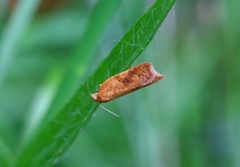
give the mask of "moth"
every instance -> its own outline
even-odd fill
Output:
[[[139,89],[155,83],[164,78],[164,76],[156,71],[151,63],[144,63],[130,69],[115,75],[111,77],[105,81],[101,84],[97,93],[91,94],[91,96],[95,101],[103,103],[106,102],[110,101],[127,94]]]
[[[164,78],[164,75],[161,74],[156,71],[151,63],[142,63],[125,71],[115,75],[109,78],[101,84],[97,93],[91,94],[89,93],[94,100],[99,103],[103,103],[108,102],[122,96],[152,84],[155,83]],[[114,113],[113,113],[99,104],[102,107],[109,112],[117,116],[119,116]]]

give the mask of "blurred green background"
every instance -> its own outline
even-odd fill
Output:
[[[119,119],[99,108],[94,117],[68,150],[54,166],[59,167],[94,167],[98,166],[141,167],[208,167],[212,166],[225,167],[236,167],[240,166],[240,79],[239,73],[240,53],[239,41],[240,37],[240,1],[234,0],[205,1],[201,0],[187,0],[175,4],[152,41],[143,54],[148,56],[142,56],[136,60],[135,65],[146,61],[152,62],[156,70],[165,75],[165,79],[156,84],[105,104],[108,109],[119,114]],[[1,0],[0,5],[0,166],[4,167],[6,159],[11,159],[18,151],[20,143],[26,136],[31,135],[31,125],[36,123],[51,104],[59,88],[68,66],[80,65],[76,74],[79,78],[79,83],[72,83],[64,87],[76,87],[85,82],[86,78],[92,73],[117,42],[149,7],[155,1],[149,0],[118,0],[101,2],[97,0],[37,0],[33,1],[27,0],[19,2],[12,0]],[[70,98],[74,90],[58,95],[59,109]],[[71,58],[76,55],[82,55],[77,58]]]

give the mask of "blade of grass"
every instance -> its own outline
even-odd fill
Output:
[[[6,144],[2,139],[0,136],[0,149],[1,147],[0,152],[0,165],[12,167],[10,166],[13,166],[15,161],[15,157],[12,151]]]
[[[70,99],[76,89],[78,84],[79,78],[83,76],[87,69],[87,65],[89,64],[89,61],[94,54],[93,54],[96,49],[98,43],[104,30],[105,30],[116,10],[119,5],[120,1],[118,0],[109,1],[107,0],[100,0],[96,5],[92,14],[89,19],[89,22],[83,37],[79,42],[76,52],[70,60],[69,65],[62,82],[59,88],[53,103],[50,109],[49,108],[50,112],[54,112],[60,109],[66,101],[66,99]],[[106,8],[109,9],[110,10],[106,10]]]
[[[19,154],[17,162],[17,166],[50,166],[64,153],[78,135],[79,131],[83,129],[86,124],[88,123],[97,107],[97,104],[92,100],[83,84],[65,107],[59,112],[51,118],[49,122],[45,122],[36,134],[37,134],[31,142]],[[124,36],[114,48],[107,58],[103,60],[101,64],[94,74],[87,80],[90,88],[97,88],[98,84],[102,82],[107,78],[129,67],[146,47],[165,18],[175,1],[176,0],[157,0],[153,5]]]
[[[87,67],[88,62],[94,54],[93,55],[94,50],[97,46],[98,41],[106,27],[110,21],[116,9],[120,2],[119,0],[107,1],[109,0],[99,0],[95,6],[91,15],[87,26],[86,31],[81,39],[78,44],[76,52],[71,58],[68,63],[68,67],[64,70],[60,71],[59,69],[55,69],[54,75],[64,75],[59,77],[58,76],[58,81],[61,85],[54,84],[57,88],[52,92],[54,92],[52,100],[54,101],[48,106],[45,106],[44,110],[40,110],[40,112],[38,108],[38,113],[41,113],[42,117],[38,117],[34,116],[31,122],[28,122],[26,130],[26,134],[32,134],[35,129],[41,123],[41,119],[45,117],[45,118],[49,118],[54,112],[58,112],[61,107],[63,107],[66,102],[73,94],[78,84],[79,78],[83,76]],[[44,97],[42,96],[36,101],[33,103],[41,104],[41,102],[46,100],[46,96],[49,96],[47,92]],[[49,90],[49,85],[53,85],[49,79],[42,89]],[[29,137],[25,135],[23,141],[23,145],[27,141]],[[31,112],[36,113],[33,109]],[[57,83],[55,79],[54,79],[54,83]],[[110,9],[112,10],[106,10],[106,8]],[[50,78],[56,78],[52,76]],[[32,121],[38,119],[38,121]],[[99,19],[99,14],[101,16]]]
[[[7,74],[7,72],[9,65],[10,65],[17,47],[17,45],[22,35],[28,26],[38,6],[39,2],[39,0],[31,1],[33,0],[25,0],[21,1],[18,1],[16,8],[12,14],[8,24],[3,31],[3,36],[0,42],[0,89],[2,85]]]

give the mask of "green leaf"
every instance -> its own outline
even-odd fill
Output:
[[[76,93],[66,105],[66,106],[57,113],[51,117],[49,122],[44,122],[32,140],[19,154],[17,162],[17,166],[50,166],[65,152],[78,135],[80,130],[82,130],[92,117],[97,107],[97,105],[89,95],[83,83]],[[146,47],[165,18],[175,1],[176,0],[157,0],[153,5],[123,37],[113,49],[107,58],[103,60],[103,61],[94,74],[86,81],[88,83],[90,90],[97,90],[98,85],[109,77],[126,69],[129,68],[134,61]]]
[[[24,0],[26,1],[19,1],[19,2],[11,16],[10,20],[8,24],[4,30],[3,35],[0,40],[0,88],[1,88],[7,74],[8,69],[15,55],[19,41],[20,41],[22,35],[27,28],[31,20],[35,13],[39,3],[39,0],[34,1],[28,0]]]
[[[14,160],[15,162],[15,157],[13,153],[12,152],[12,151],[6,144],[2,138],[0,136],[0,149],[1,147],[0,154],[0,159],[4,159],[2,161],[0,160],[1,163],[0,164],[4,164],[6,166],[13,166]]]
[[[41,119],[51,117],[52,114],[57,113],[72,96],[76,91],[79,85],[79,79],[81,79],[86,71],[90,60],[93,56],[100,38],[110,21],[119,5],[120,1],[118,0],[114,0],[109,2],[108,0],[100,0],[95,5],[88,20],[89,20],[82,38],[80,40],[77,47],[75,53],[68,60],[66,68],[60,68],[54,69],[48,78],[46,83],[41,90],[47,90],[45,94],[47,95],[43,95],[34,103],[38,104],[48,96],[48,89],[54,90],[52,101],[50,100],[50,106],[47,106],[45,110],[39,111],[43,117],[37,116],[38,121],[31,117],[29,118],[32,120],[27,122],[26,133],[30,135],[25,135],[23,140],[26,142],[33,132],[38,125],[38,122],[41,122]],[[31,111],[35,117],[37,115],[35,110],[31,110]],[[107,8],[112,10],[104,10]],[[54,86],[48,86],[52,84]],[[38,111],[40,107],[37,107]],[[99,19],[99,14],[101,16]]]
[[[79,76],[83,76],[87,69],[87,65],[89,64],[89,60],[93,57],[96,47],[103,32],[110,21],[113,15],[116,11],[116,9],[119,5],[120,1],[118,0],[108,1],[110,0],[100,0],[96,5],[93,12],[89,19],[88,25],[85,32],[78,45],[76,51],[70,61],[68,65],[69,65],[62,82],[59,88],[59,90],[53,103],[50,110],[53,112],[59,109],[62,105],[68,99],[73,95],[79,80]],[[110,10],[106,10],[106,8],[109,9]],[[101,16],[99,19],[99,14]]]

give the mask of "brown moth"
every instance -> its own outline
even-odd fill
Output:
[[[164,78],[164,76],[159,73],[154,69],[152,64],[150,63],[143,63],[123,72],[122,72],[111,77],[101,84],[97,93],[91,94],[90,94],[93,99],[97,102],[98,102],[102,103],[107,102],[132,92],[136,90],[147,86],[159,81],[160,80]]]

